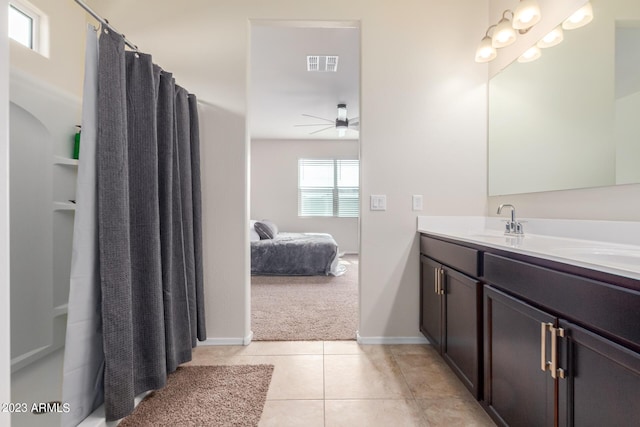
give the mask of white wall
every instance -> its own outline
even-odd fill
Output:
[[[616,183],[621,184],[636,183],[640,182],[640,168],[639,164],[640,158],[640,122],[638,119],[638,113],[640,110],[640,91],[616,100],[615,105],[615,128],[616,150]]]
[[[519,216],[524,217],[613,220],[640,221],[640,184],[629,184],[605,187],[511,195],[505,196],[488,197],[489,214],[494,215],[500,203],[513,203],[517,208]],[[573,0],[569,2],[556,3],[551,0],[546,0],[539,2],[548,10],[548,20],[544,20],[528,34],[513,45],[500,51],[498,58],[490,67],[492,75],[505,65],[516,59],[525,46],[529,46],[561,21],[562,17],[567,16],[569,10],[584,2],[584,0]],[[606,2],[608,9],[614,10],[621,7],[637,6],[637,2],[626,0],[596,0]],[[495,18],[504,7],[505,0],[491,0],[491,20]]]
[[[250,215],[252,219],[270,219],[277,225],[280,231],[293,232],[323,232],[332,234],[338,244],[340,252],[358,253],[358,234],[358,218],[298,217],[298,159],[304,158],[313,159],[329,159],[333,158],[350,159],[358,159],[358,140],[251,140],[251,193]]]
[[[10,348],[6,343],[10,343],[10,258],[9,243],[10,239],[9,226],[9,119],[9,64],[7,16],[8,2],[4,0],[0,0],[0,342],[4,344],[0,348],[0,402],[11,402],[10,383]],[[0,426],[10,426],[10,413],[0,412]]]
[[[142,48],[149,51],[163,68],[173,72],[179,82],[204,100],[245,117],[246,112],[250,19],[299,20],[345,20],[361,22],[361,189],[363,210],[360,222],[360,335],[366,338],[387,337],[419,339],[419,252],[416,233],[417,214],[486,214],[486,92],[487,66],[474,63],[474,51],[487,25],[488,1],[466,0],[447,2],[432,0],[405,0],[400,4],[386,0],[371,0],[304,2],[291,0],[216,2],[193,0],[183,9],[173,2],[115,0],[108,2],[89,1]],[[212,132],[227,138],[202,137],[202,150],[212,150],[203,157],[204,182],[205,234],[208,333],[210,337],[244,337],[249,297],[248,256],[248,171],[249,140],[231,123],[220,122]],[[387,194],[388,208],[385,212],[368,212],[370,194]],[[420,212],[411,211],[411,195],[424,194],[425,210]],[[193,43],[195,28],[207,30],[202,43]],[[230,175],[216,181],[217,169],[228,171]],[[234,244],[245,235],[244,246]]]
[[[243,189],[247,187],[248,152],[244,143],[246,137],[245,118],[218,107],[200,103],[199,108],[199,115],[201,147],[201,174],[203,205],[203,247],[207,336],[221,343],[244,341],[250,334],[250,307],[247,293],[250,269],[248,235],[248,210],[247,195]],[[233,145],[228,141],[234,141]]]

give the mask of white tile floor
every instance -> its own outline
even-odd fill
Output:
[[[443,426],[494,426],[494,424],[433,349],[427,345],[374,345],[360,346],[354,341],[314,341],[310,342],[254,342],[248,346],[199,347],[195,349],[192,364],[198,365],[261,364],[273,364],[275,368],[261,420],[260,426],[330,427]]]

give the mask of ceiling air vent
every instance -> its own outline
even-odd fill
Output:
[[[338,56],[321,56],[316,55],[312,56],[307,56],[307,70],[311,72],[337,72],[338,62]]]

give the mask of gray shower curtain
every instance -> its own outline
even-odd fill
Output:
[[[125,51],[123,37],[103,27],[99,41],[98,88],[97,156],[99,256],[102,299],[103,346],[105,359],[104,378],[105,409],[107,420],[117,420],[133,411],[135,394],[165,386],[167,374],[191,359],[191,351],[198,339],[206,340],[202,275],[199,149],[197,109],[189,107],[187,90],[177,86],[171,74],[154,65],[150,55]]]

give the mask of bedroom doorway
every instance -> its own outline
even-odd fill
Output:
[[[248,116],[250,143],[250,180],[249,191],[252,244],[251,307],[251,329],[255,341],[355,340],[359,321],[359,196],[360,52],[360,31],[358,22],[326,22],[256,21],[251,23]],[[292,253],[293,239],[316,239],[315,233],[334,241],[338,250],[310,252],[304,247]],[[260,223],[257,230],[254,221],[270,225],[266,231]],[[289,249],[276,249],[279,244]]]

